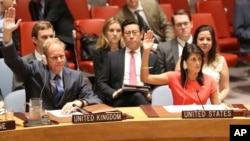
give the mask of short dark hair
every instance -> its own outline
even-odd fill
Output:
[[[125,26],[133,24],[137,24],[139,27],[140,33],[142,30],[142,26],[136,21],[132,19],[129,19],[125,20],[122,24],[122,33],[124,33],[124,30]]]
[[[50,22],[46,21],[40,21],[36,23],[35,24],[32,29],[32,37],[33,37],[37,38],[38,36],[38,32],[41,30],[50,29],[51,27],[52,31],[53,29],[54,31],[53,26]]]
[[[178,9],[180,10],[175,11],[171,18],[172,24],[175,25],[175,22],[174,17],[178,15],[186,15],[189,19],[191,22],[192,20],[190,12],[187,11],[183,9]]]

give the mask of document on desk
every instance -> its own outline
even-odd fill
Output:
[[[204,109],[203,109],[202,105],[197,105],[194,104],[190,105],[175,105],[163,106],[165,110],[171,113],[179,113],[183,111],[189,111],[202,110],[225,110],[229,109],[229,107],[223,104],[219,105],[203,105],[204,107]]]
[[[72,117],[72,115],[82,115],[82,113],[78,112],[73,112],[69,114],[62,114],[61,110],[48,110],[47,112],[59,118],[62,117]]]
[[[62,114],[61,110],[48,110],[47,113],[48,115],[51,120],[54,120],[60,123],[68,123],[72,122],[72,116],[75,115],[81,115],[83,114],[79,112],[75,112],[68,114]]]
[[[0,115],[5,113],[5,109],[4,108],[0,108]]]

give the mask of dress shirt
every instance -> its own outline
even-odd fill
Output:
[[[184,41],[177,37],[178,46],[179,58],[182,54],[183,48],[185,46],[186,42],[187,41]],[[193,39],[193,38],[191,35],[190,37],[187,42],[187,43],[191,44]]]
[[[141,61],[141,55],[140,48],[138,48],[138,49],[134,51],[134,57],[136,65],[136,75],[137,85],[143,85],[143,82],[141,82],[140,77]],[[130,55],[131,50],[128,48],[126,48],[125,55],[125,65],[123,84],[129,84],[129,75],[130,67],[130,63],[131,53]]]
[[[54,74],[54,73],[50,71],[50,79],[51,89],[53,93],[55,90],[56,85],[55,82],[54,78],[56,74]],[[63,87],[64,87],[63,80],[62,70],[58,75],[60,76],[60,80],[58,81],[60,81],[60,85]]]

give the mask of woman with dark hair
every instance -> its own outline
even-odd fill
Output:
[[[98,88],[97,81],[99,79],[102,68],[103,69],[102,65],[103,65],[104,58],[106,58],[108,52],[113,51],[115,51],[125,46],[122,37],[121,28],[121,24],[116,17],[112,17],[106,21],[102,29],[102,31],[98,39],[96,46],[96,50],[94,50],[93,57],[93,61],[95,73],[95,80],[93,88],[94,92],[99,95],[102,100],[104,100],[99,93],[100,93]]]
[[[211,77],[207,75],[202,73],[202,70],[204,54],[202,50],[194,44],[186,44],[183,50],[180,63],[180,71],[171,71],[160,74],[154,75],[149,74],[148,67],[148,59],[150,51],[154,41],[152,31],[149,30],[144,36],[143,46],[144,50],[142,61],[141,74],[141,80],[145,83],[157,85],[164,85],[168,84],[172,92],[174,105],[197,104],[205,104],[209,98],[212,104],[219,104],[217,89],[216,83]],[[199,94],[199,96],[196,95]]]
[[[214,30],[211,25],[200,25],[196,30],[194,34],[193,43],[197,45],[204,53],[205,57],[204,55],[203,73],[205,73],[209,75],[213,78],[214,78],[217,84],[218,90],[218,98],[220,102],[222,101],[228,96],[229,92],[229,72],[227,64],[223,56],[219,55],[216,51],[217,44],[216,42],[216,38]]]

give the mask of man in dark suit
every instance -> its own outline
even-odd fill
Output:
[[[72,31],[74,28],[74,20],[65,2],[65,0],[31,0],[29,4],[29,10],[33,21],[44,20],[48,21],[53,25],[56,35],[56,37],[63,41],[63,42],[67,44],[67,48],[70,49],[74,48],[73,47],[73,42]]]
[[[32,40],[35,47],[33,52],[26,55],[21,58],[25,61],[23,62],[29,63],[33,61],[33,60],[44,61],[42,56],[43,54],[43,45],[45,41],[49,38],[53,38],[54,36],[54,30],[52,25],[47,21],[39,21],[33,26],[32,31]],[[24,84],[18,76],[14,74],[13,76],[12,91],[18,90],[20,89],[24,89]],[[65,63],[65,66],[67,66],[67,60]]]
[[[140,79],[140,75],[141,61],[142,51],[140,43],[143,35],[142,29],[136,21],[132,20],[125,20],[122,25],[122,34],[126,47],[116,51],[110,52],[108,54],[104,61],[103,69],[100,75],[100,79],[98,79],[98,85],[107,103],[115,107],[132,106],[138,106],[144,104],[150,104],[150,97],[151,97],[150,93],[146,93],[139,91],[126,91],[122,89],[123,84],[131,84],[129,79],[133,79],[130,75],[132,71],[131,69],[132,67],[130,64],[132,51],[135,62],[135,69],[136,71],[133,77],[136,82],[132,85],[145,85]],[[151,73],[155,72],[154,71],[154,67],[156,60],[156,56],[152,52],[149,63],[150,68],[143,68],[146,69],[150,69]]]
[[[3,54],[4,60],[9,67],[15,74],[19,75],[24,82],[25,86],[26,96],[26,101],[28,102],[30,98],[42,98],[43,104],[44,109],[62,109],[62,113],[69,113],[76,110],[77,108],[93,104],[101,103],[101,100],[93,93],[85,82],[84,82],[82,73],[65,67],[65,44],[57,38],[50,38],[45,41],[43,51],[48,64],[44,65],[41,61],[34,60],[29,63],[25,63],[20,56],[18,56],[12,41],[12,32],[17,29],[21,21],[20,18],[15,24],[15,9],[10,7],[5,15],[4,22],[4,47],[1,49]],[[75,104],[76,106],[72,106]]]
[[[138,16],[137,18],[136,11],[137,11],[144,21],[148,28],[152,30],[154,33],[154,37],[156,42],[155,43],[152,49],[154,52],[157,48],[158,44],[157,42],[162,42],[170,40],[174,37],[173,30],[171,25],[159,4],[154,0],[124,0],[126,4],[118,13],[117,15],[116,15],[121,22],[121,23],[127,19],[133,19],[139,21]],[[146,32],[144,28],[143,28],[145,33]]]
[[[243,55],[249,54],[250,52],[250,14],[249,16],[250,8],[250,0],[237,0],[235,5],[234,16],[233,24],[234,26],[234,32],[235,36],[239,39],[240,47],[240,51],[242,54]]]
[[[172,22],[174,30],[175,30],[176,36],[175,38],[167,42],[160,42],[156,52],[157,56],[157,60],[156,69],[157,73],[161,73],[175,70],[175,67],[177,62],[182,54],[183,47],[184,47],[186,42],[188,43],[192,43],[192,36],[191,32],[193,25],[193,24],[190,13],[187,11],[183,10],[179,10],[175,12],[172,17]]]

